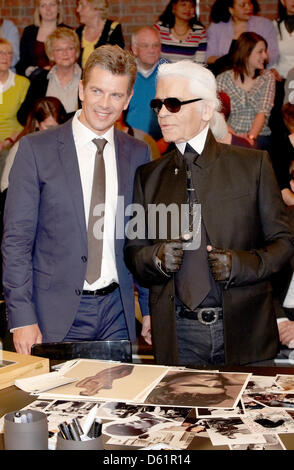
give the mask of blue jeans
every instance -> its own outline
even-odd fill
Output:
[[[225,363],[224,352],[223,320],[219,319],[213,325],[206,325],[201,323],[197,320],[193,320],[180,317],[176,311],[176,324],[179,358],[179,365],[207,365],[216,364],[220,365]]]
[[[63,341],[111,340],[129,339],[119,287],[115,291],[103,296],[98,296],[84,295],[82,296],[78,311],[71,327]]]

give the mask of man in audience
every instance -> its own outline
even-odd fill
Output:
[[[116,217],[125,216],[118,209],[120,196],[124,198],[125,207],[131,202],[133,181],[137,166],[150,160],[148,146],[115,129],[113,125],[121,113],[128,105],[136,75],[136,65],[132,54],[116,46],[107,45],[96,49],[88,59],[79,88],[79,96],[82,102],[82,110],[77,111],[73,119],[61,126],[46,132],[25,136],[21,141],[10,176],[4,219],[3,253],[4,267],[3,282],[9,322],[17,352],[29,354],[33,343],[60,341],[136,339],[133,287],[133,280],[123,261],[124,234],[116,235],[116,227],[125,223]],[[143,304],[143,312],[148,313],[148,307]]]
[[[134,190],[134,202],[145,209],[137,220],[138,233],[130,231],[125,250],[127,263],[140,280],[150,287],[150,307],[153,347],[157,363],[191,365],[224,364],[245,364],[276,357],[279,340],[269,278],[271,274],[280,270],[294,253],[293,237],[288,225],[285,209],[267,152],[226,145],[216,142],[210,129],[218,117],[218,102],[215,77],[207,68],[187,60],[171,64],[163,64],[159,66],[156,97],[151,104],[158,117],[164,140],[176,143],[176,148],[165,158],[140,167],[137,172]],[[187,209],[189,225],[182,223]],[[167,223],[158,227],[158,219]]]
[[[134,87],[134,93],[129,105],[126,121],[131,127],[142,130],[153,137],[157,142],[162,136],[161,131],[156,117],[150,107],[150,101],[154,98],[156,90],[156,77],[159,64],[165,61],[160,58],[161,47],[160,36],[157,30],[152,27],[143,27],[132,34],[131,43],[132,52],[136,58],[138,71]]]

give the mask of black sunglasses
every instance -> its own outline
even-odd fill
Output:
[[[182,105],[183,105],[195,102],[202,100],[202,98],[198,98],[185,101],[181,101],[177,98],[171,97],[170,98],[166,98],[163,100],[159,99],[159,98],[151,100],[150,105],[153,111],[158,115],[163,105],[167,108],[168,111],[172,113],[176,113],[180,111]]]

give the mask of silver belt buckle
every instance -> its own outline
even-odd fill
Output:
[[[199,321],[201,323],[205,325],[211,325],[215,323],[218,319],[218,311],[212,308],[201,308],[197,313],[197,318]],[[208,313],[209,312],[213,313],[213,318],[209,321],[206,320],[202,317],[206,314],[204,313]]]

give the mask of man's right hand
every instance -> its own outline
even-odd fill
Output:
[[[16,329],[13,333],[13,340],[15,348],[17,353],[29,355],[31,352],[31,345],[42,342],[42,335],[40,330],[37,324],[32,325],[26,326]]]
[[[175,240],[171,240],[165,242],[161,244],[157,252],[156,256],[161,262],[161,266],[164,271],[168,273],[171,272],[175,272],[179,271],[182,263],[184,251],[183,250],[183,242]]]

